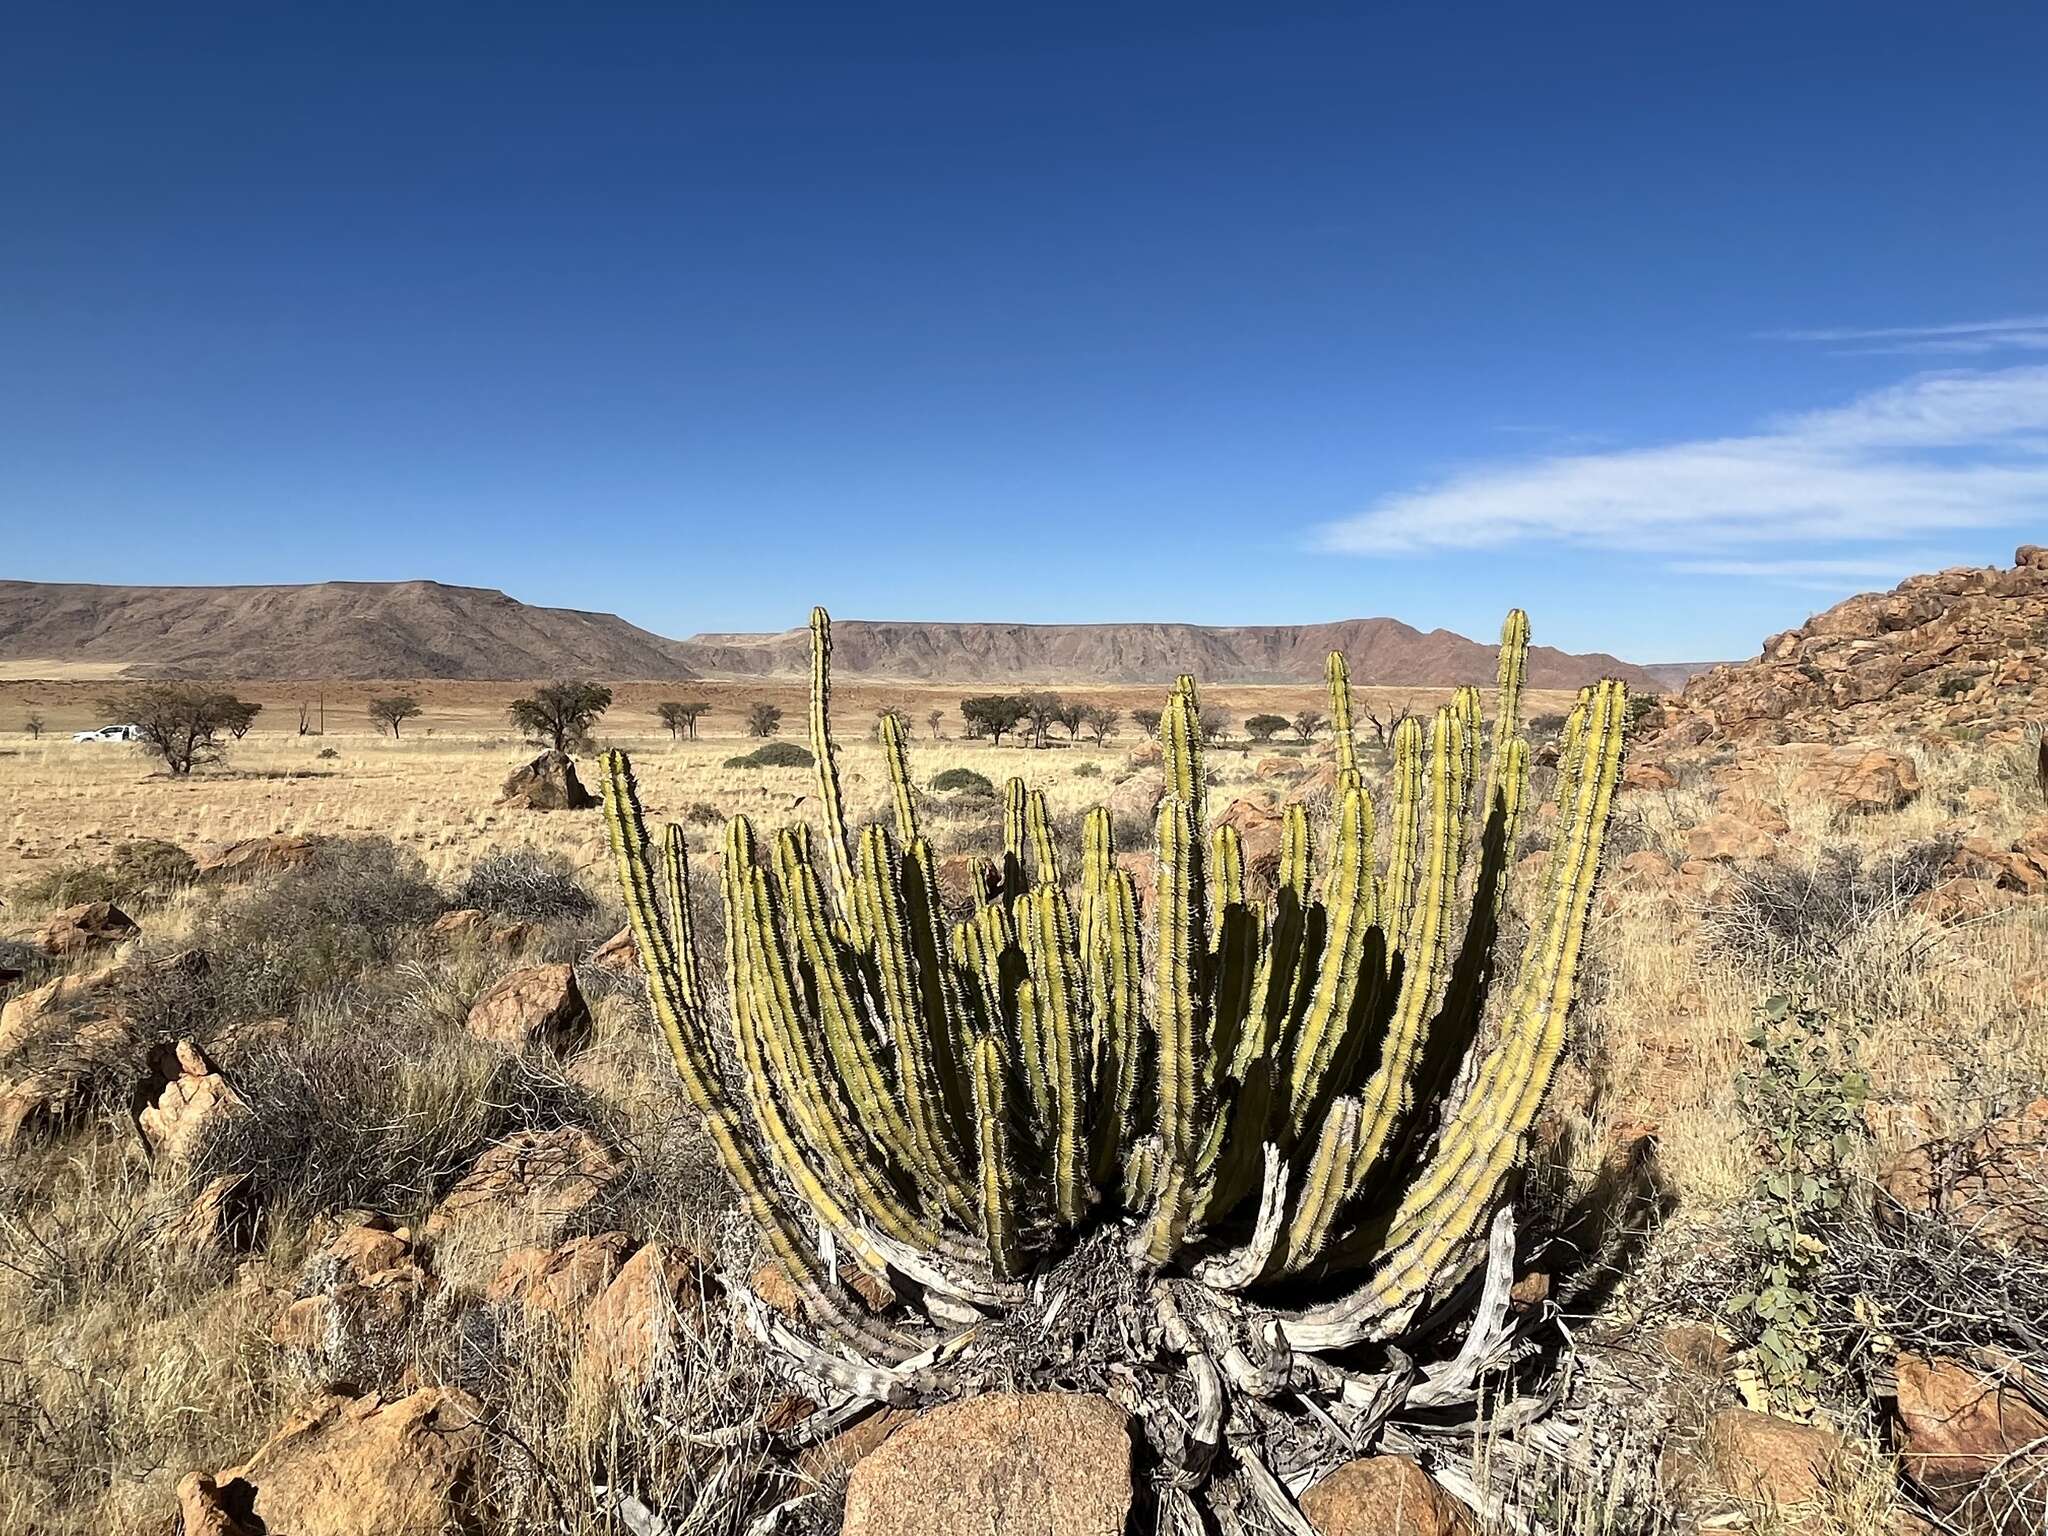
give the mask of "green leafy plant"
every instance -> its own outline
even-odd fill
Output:
[[[1839,1221],[1849,1197],[1848,1165],[1854,1152],[1867,1085],[1855,1062],[1855,1036],[1836,1027],[1831,1014],[1805,998],[1776,994],[1764,1002],[1749,1041],[1751,1065],[1738,1084],[1742,1108],[1758,1134],[1761,1165],[1753,1194],[1755,1213],[1747,1233],[1757,1259],[1754,1284],[1725,1303],[1731,1321],[1748,1329],[1755,1339],[1738,1360],[1737,1383],[1753,1405],[1796,1414],[1811,1413],[1824,1377],[1817,1282],[1826,1262],[1828,1231]]]
[[[931,778],[928,785],[932,791],[943,793],[957,792],[973,797],[995,798],[998,792],[994,783],[985,776],[969,768],[956,766],[942,770]]]
[[[724,766],[731,768],[801,768],[813,766],[814,760],[812,753],[796,742],[782,741],[770,741],[751,752],[726,759]]]
[[[613,692],[607,687],[590,681],[556,681],[538,688],[531,696],[515,700],[508,708],[509,721],[532,742],[563,754],[589,749],[591,743],[590,732],[597,719],[610,707]]]

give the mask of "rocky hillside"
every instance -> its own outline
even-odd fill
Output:
[[[229,587],[132,587],[0,581],[0,663],[29,664],[115,666],[134,676],[199,676],[240,679],[520,679],[574,673],[615,680],[797,678],[809,675],[809,629],[766,634],[702,634],[684,642],[662,638],[610,614],[530,606],[497,591],[425,581]],[[1217,685],[1320,681],[1328,652],[1341,649],[1360,685],[1447,686],[1491,677],[1495,648],[1440,629],[1425,633],[1391,618],[1368,618],[1309,625],[1220,627],[1164,623],[1052,625],[841,620],[835,624],[835,666],[842,677],[971,685],[1167,683],[1184,671]],[[1576,655],[1536,646],[1529,654],[1529,682],[1536,688],[1576,687],[1609,675],[1660,693],[1679,686],[1687,667],[1638,667],[1606,654]]]
[[[1895,731],[2002,731],[2048,714],[2048,549],[2028,544],[2017,551],[2013,568],[1956,568],[1910,578],[1888,593],[1858,595],[1767,641],[1758,659],[1716,668],[1692,680],[1667,712],[1669,732],[1682,736],[1791,741],[1837,741]]]
[[[329,582],[297,586],[135,587],[0,581],[0,661],[119,664],[132,676],[196,676],[237,679],[360,678],[525,679],[573,672],[615,679],[670,679],[696,676],[677,645],[610,614],[531,606],[498,591],[423,581],[388,583]]]
[[[1167,683],[1184,671],[1213,684],[1293,683],[1320,680],[1330,650],[1345,652],[1355,683],[1446,687],[1492,676],[1495,648],[1440,629],[1425,633],[1392,618],[1369,618],[1296,626],[1207,626],[1171,623],[1052,625],[834,620],[834,666],[842,675],[930,682],[999,685],[1034,682],[1120,684]],[[686,653],[707,675],[800,676],[809,672],[807,628],[771,634],[702,634],[685,643]],[[1649,670],[1604,654],[1575,655],[1539,645],[1529,652],[1529,685],[1539,688],[1577,687],[1610,675],[1659,692],[1671,684]]]

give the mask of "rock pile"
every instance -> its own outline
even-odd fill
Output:
[[[1890,593],[1858,595],[1766,642],[1759,658],[1694,677],[1680,698],[1666,707],[1659,745],[1689,745],[1711,736],[1738,740],[1841,741],[1892,731],[1962,730],[2004,732],[2048,712],[2048,549],[2028,544],[2017,551],[2013,568],[1956,568],[1909,578]]]

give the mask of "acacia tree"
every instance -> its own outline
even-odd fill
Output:
[[[891,705],[878,709],[875,731],[878,738],[881,734],[884,721],[894,718],[903,739],[908,741],[914,738],[914,728],[907,710],[900,706]]]
[[[1101,746],[1109,736],[1116,734],[1121,717],[1121,711],[1101,705],[1088,707],[1083,716],[1083,722],[1095,742]]]
[[[401,694],[372,700],[369,706],[370,717],[382,727],[389,730],[395,739],[399,739],[401,723],[405,720],[417,717],[424,711],[414,694]]]
[[[942,732],[942,727],[945,716],[942,710],[935,708],[928,713],[927,722],[934,739],[943,739]]]
[[[45,719],[39,712],[32,712],[24,719],[23,730],[35,740],[40,740],[45,728]]]
[[[564,755],[590,746],[590,728],[609,707],[613,696],[609,688],[591,681],[561,680],[540,687],[532,696],[515,700],[507,709],[511,723],[523,732],[529,741]]]
[[[109,718],[133,725],[147,748],[162,760],[171,774],[184,777],[199,763],[216,759],[225,751],[219,737],[251,707],[231,693],[197,684],[161,683],[142,685],[99,700],[99,707]]]
[[[1300,741],[1306,743],[1326,724],[1325,717],[1318,711],[1311,709],[1304,709],[1295,715],[1291,723],[1292,728]]]
[[[1146,708],[1132,711],[1132,719],[1148,737],[1157,737],[1162,715],[1162,710]]]
[[[1004,734],[1015,729],[1026,716],[1027,706],[1024,697],[1016,695],[988,695],[963,698],[959,707],[969,729],[970,736],[986,735],[992,738],[995,745],[999,745]]]
[[[708,704],[694,701],[668,701],[660,704],[656,712],[662,724],[669,730],[672,740],[681,735],[697,740],[697,720],[708,711]]]
[[[1026,708],[1025,717],[1031,726],[1033,746],[1041,749],[1045,746],[1050,727],[1060,719],[1064,702],[1057,694],[1041,691],[1035,691],[1024,696]]]
[[[1087,713],[1086,707],[1078,701],[1062,700],[1057,715],[1058,723],[1067,731],[1070,742],[1077,740]]]
[[[224,709],[222,725],[234,740],[241,741],[252,727],[255,719],[262,711],[263,705],[234,698]]]
[[[1228,735],[1231,722],[1230,714],[1217,706],[1210,705],[1200,708],[1198,723],[1202,739],[1206,742],[1216,741]]]
[[[1262,743],[1269,742],[1275,735],[1288,728],[1288,720],[1276,714],[1262,713],[1247,718],[1245,725],[1246,732],[1256,741]]]
[[[750,706],[747,717],[747,731],[750,736],[762,738],[773,736],[779,732],[782,718],[782,711],[779,706],[763,701]]]

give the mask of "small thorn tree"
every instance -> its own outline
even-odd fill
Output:
[[[423,711],[416,697],[408,693],[371,700],[369,715],[381,728],[389,730],[394,739],[399,739],[402,721],[420,716]]]

